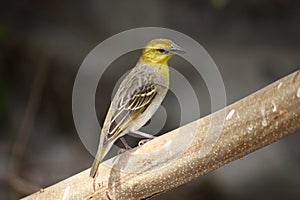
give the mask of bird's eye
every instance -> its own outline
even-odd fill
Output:
[[[164,49],[157,49],[158,52],[163,53],[167,50]]]

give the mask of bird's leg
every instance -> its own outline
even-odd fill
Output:
[[[154,138],[156,137],[152,135],[150,135],[150,134],[139,131],[135,130],[137,131],[133,131],[133,133],[134,133],[141,136],[148,138],[146,139],[140,140],[138,144],[140,146],[153,139]]]
[[[127,142],[124,137],[121,137],[120,139],[123,144],[126,150],[127,149],[128,151],[128,149],[132,149]]]
[[[150,134],[146,133],[136,130],[137,131],[132,131],[132,133],[139,135],[146,138],[151,139],[155,138],[156,137]]]
[[[132,149],[127,142],[124,137],[121,137],[120,139],[125,148],[121,148],[118,152],[118,154],[124,153],[126,150]]]

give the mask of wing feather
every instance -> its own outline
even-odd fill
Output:
[[[126,102],[122,98],[122,102],[117,102],[118,107],[112,115],[111,120],[110,126],[108,130],[109,131],[106,137],[107,141],[108,140],[113,137],[113,138],[117,137],[120,133],[128,127],[130,123],[134,120],[147,109],[150,104],[157,94],[157,86],[153,84],[147,84],[136,89],[128,99]]]

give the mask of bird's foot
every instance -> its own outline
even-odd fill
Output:
[[[123,144],[125,148],[121,148],[118,152],[118,154],[121,154],[127,151],[128,150],[132,149],[132,146],[131,148],[127,142],[124,137],[121,137],[120,139]]]
[[[123,153],[127,151],[129,149],[122,148],[120,149],[119,149],[117,153],[118,155]]]
[[[138,146],[141,146],[153,139],[153,138],[149,139],[144,139],[139,141]]]

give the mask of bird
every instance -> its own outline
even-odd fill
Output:
[[[173,55],[185,53],[185,50],[171,40],[163,38],[160,38],[149,41],[142,51],[142,53],[137,63],[126,76],[121,83],[110,105],[101,131],[99,144],[96,156],[92,165],[90,173],[90,177],[94,178],[97,172],[99,166],[103,159],[110,149],[116,140],[120,138],[126,147],[128,147],[124,141],[123,136],[129,133],[137,134],[147,138],[155,138],[152,135],[138,131],[142,126],[146,124],[157,110],[165,97],[169,88],[169,69],[168,62]]]

